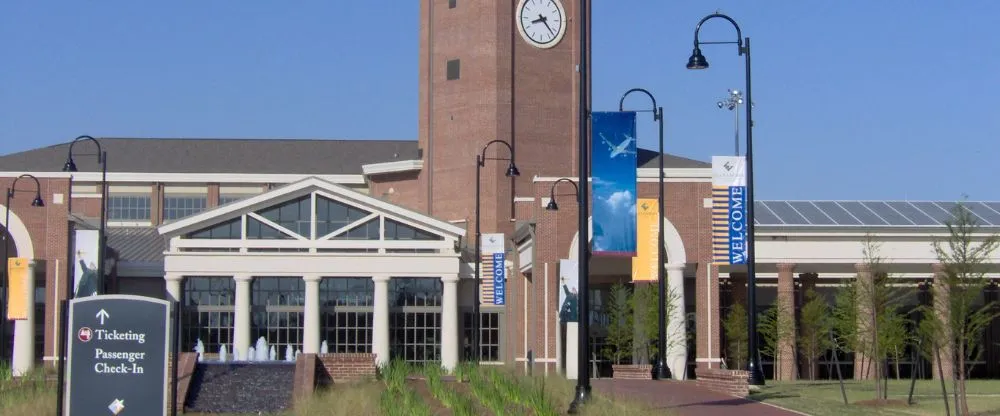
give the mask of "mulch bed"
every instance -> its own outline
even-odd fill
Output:
[[[432,415],[447,416],[453,415],[452,411],[446,407],[438,400],[433,396],[425,380],[408,379],[406,383],[408,387],[412,388],[416,393],[430,409]]]

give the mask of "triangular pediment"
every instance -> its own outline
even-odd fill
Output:
[[[237,202],[227,204],[187,218],[159,227],[159,233],[167,237],[179,237],[188,239],[325,240],[453,240],[464,236],[464,230],[451,224],[315,177],[311,177]]]

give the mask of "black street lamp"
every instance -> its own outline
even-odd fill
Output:
[[[746,214],[747,222],[746,227],[748,236],[747,243],[747,290],[748,336],[748,362],[749,382],[753,385],[764,385],[764,377],[758,357],[756,303],[756,290],[754,244],[755,239],[754,230],[754,197],[752,135],[752,111],[753,105],[744,105],[746,112],[746,171],[747,191]],[[715,13],[702,18],[696,26],[694,37],[694,48],[687,64],[687,69],[705,69],[710,66],[699,48],[703,44],[736,44],[738,48],[738,55],[745,57],[745,87],[746,99],[747,103],[753,103],[751,93],[751,69],[750,38],[742,36],[741,28],[731,17],[719,13]],[[703,42],[699,41],[699,32],[702,24],[713,18],[721,18],[731,23],[737,32],[737,41]]]
[[[74,146],[78,141],[85,140],[91,141],[96,145],[98,161],[102,168],[101,191],[101,203],[99,233],[98,260],[98,265],[97,275],[102,283],[100,291],[104,292],[105,265],[106,227],[107,195],[107,153],[103,151],[100,142],[94,138],[90,136],[83,135],[76,138],[71,142],[68,151],[67,159],[63,168],[63,172],[77,172],[77,167],[73,159],[73,150]],[[70,289],[66,298],[69,299],[73,297],[73,279],[67,279]]]
[[[487,143],[482,149],[481,154],[476,155],[476,180],[475,219],[475,274],[476,298],[473,304],[473,319],[472,336],[473,362],[479,363],[481,356],[479,344],[481,320],[480,314],[481,292],[480,264],[482,260],[481,245],[481,216],[480,212],[481,188],[481,170],[485,165],[486,160],[505,160],[510,162],[504,176],[511,178],[521,176],[516,166],[513,148],[508,142],[501,140],[494,140]],[[510,158],[486,158],[486,152],[492,144],[501,144],[509,149]],[[513,219],[514,212],[512,210],[511,215]]]
[[[570,179],[566,178],[560,178],[554,182],[550,189],[550,199],[545,208],[546,210],[553,211],[558,211],[559,208],[555,196],[555,190],[558,184],[562,182],[568,182],[573,186],[577,202],[581,204],[580,197],[579,188],[576,182]]]
[[[589,73],[589,37],[590,21],[589,12],[590,0],[580,0],[577,7],[579,12],[579,75],[578,94],[579,98],[578,109],[578,193],[580,203],[578,213],[578,278],[579,282],[578,305],[579,326],[578,341],[580,347],[578,361],[579,370],[574,399],[569,406],[568,413],[575,414],[589,400],[591,393],[590,374],[588,370],[590,345],[589,330],[589,258],[590,251],[589,196],[590,157],[589,153],[590,133],[589,88],[590,84]]]
[[[15,179],[6,191],[5,210],[5,219],[3,225],[4,230],[3,237],[3,263],[2,267],[3,273],[2,287],[5,292],[1,295],[3,299],[0,320],[0,341],[3,345],[0,348],[0,360],[5,359],[8,353],[7,342],[7,308],[9,300],[8,298],[9,272],[8,262],[10,242],[8,240],[10,233],[9,225],[10,221],[11,201],[15,196],[15,192],[22,192],[26,191],[16,189],[17,181],[23,178],[29,178],[33,180],[35,184],[35,197],[31,203],[31,207],[44,207],[44,202],[41,196],[41,189],[39,180],[35,176],[28,174],[23,174]],[[34,307],[32,304],[27,307]]]
[[[666,287],[664,261],[664,214],[665,210],[664,203],[664,132],[663,111],[662,107],[657,107],[656,100],[650,92],[641,88],[634,88],[629,90],[620,98],[619,111],[624,111],[624,101],[629,94],[636,92],[642,93],[648,96],[652,102],[652,110],[654,121],[658,121],[659,133],[659,151],[658,155],[659,163],[658,176],[659,180],[658,193],[658,223],[657,262],[658,296],[659,301],[658,310],[658,349],[657,360],[654,364],[653,369],[654,377],[661,380],[669,379],[671,376],[670,371],[665,362],[666,346],[666,310],[665,306],[666,296]]]

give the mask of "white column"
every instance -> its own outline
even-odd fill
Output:
[[[12,371],[13,375],[19,377],[28,374],[33,370],[35,361],[35,350],[34,346],[35,336],[34,332],[35,314],[35,261],[31,260],[28,265],[27,276],[27,282],[24,283],[27,291],[25,300],[27,308],[26,315],[26,319],[14,321],[14,341],[12,359]]]
[[[235,295],[234,332],[234,344],[233,346],[234,358],[238,360],[243,360],[247,359],[248,350],[251,345],[250,337],[251,321],[251,286],[252,276],[248,275],[235,275],[234,279],[236,282]]]
[[[457,284],[460,278],[456,275],[450,275],[441,277],[443,283],[442,304],[441,350],[442,367],[449,372],[453,371],[458,362],[459,340],[458,322],[459,310],[457,291]]]
[[[683,273],[685,265],[680,263],[669,263],[665,266],[667,270],[668,296],[673,306],[669,312],[667,327],[667,344],[666,363],[674,380],[686,380],[687,360],[686,321]]]
[[[388,283],[391,277],[387,275],[377,275],[372,278],[374,282],[373,341],[372,350],[376,357],[376,365],[381,368],[389,363],[389,304]]]
[[[305,284],[304,327],[303,347],[302,353],[319,353],[320,343],[320,309],[319,286],[322,276],[320,275],[307,275],[303,277]]]
[[[579,326],[578,322],[568,322],[566,325],[566,340],[564,341],[566,344],[566,353],[565,364],[566,368],[565,372],[567,380],[574,380],[578,379],[579,371],[580,370],[578,366],[579,362]]]
[[[174,273],[168,273],[164,276],[165,281],[167,300],[169,301],[178,302],[181,300],[183,275]]]

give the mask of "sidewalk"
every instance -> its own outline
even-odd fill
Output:
[[[594,390],[608,396],[619,398],[630,398],[644,401],[656,409],[671,409],[681,416],[698,416],[731,415],[735,414],[761,416],[797,416],[802,414],[789,411],[761,403],[713,392],[699,387],[692,381],[662,381],[595,379],[591,383]]]

